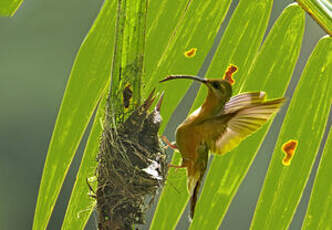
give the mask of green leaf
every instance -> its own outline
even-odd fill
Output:
[[[117,27],[115,35],[115,49],[113,61],[112,80],[112,87],[110,95],[108,108],[112,107],[111,111],[120,114],[124,114],[125,109],[123,105],[122,94],[124,87],[129,86],[133,92],[133,97],[130,101],[130,107],[134,107],[138,105],[140,100],[140,91],[143,66],[145,27],[146,5],[146,1],[128,0],[130,1],[118,1],[117,18]],[[88,196],[89,189],[86,183],[86,179],[95,175],[95,170],[97,165],[96,156],[99,150],[99,141],[102,131],[101,123],[103,122],[106,98],[108,90],[105,90],[103,100],[100,105],[91,131],[75,183],[62,228],[65,229],[83,229],[90,216],[95,204]]]
[[[161,76],[154,75],[154,77],[151,76],[154,71],[156,71],[156,68],[160,66],[159,62],[162,56],[165,56],[167,52],[169,52],[168,46],[179,36],[178,29],[184,24],[184,20],[187,14],[188,8],[192,1],[193,0],[168,0],[166,1],[149,1],[148,5],[147,24],[146,40],[145,55],[145,61],[144,65],[146,78],[149,78],[148,82],[156,83],[156,82]],[[149,94],[149,90],[145,89],[145,95]]]
[[[49,219],[64,180],[66,174],[79,144],[85,129],[99,100],[109,80],[111,68],[114,39],[113,40],[115,19],[114,15],[115,3],[109,0],[104,2],[101,12],[94,25],[88,34],[80,49],[75,61],[66,89],[57,119],[50,144],[45,164],[38,196],[34,219],[33,229],[46,229]]]
[[[266,27],[272,5],[272,1],[266,1],[258,5],[251,1],[241,1],[238,6],[228,26],[211,65],[208,74],[210,76],[220,76],[230,63],[234,63],[240,67],[239,74],[247,72],[243,69],[248,69],[262,40]],[[159,227],[163,217],[167,215],[164,220],[169,220],[169,215],[175,216],[171,218],[178,220],[185,207],[189,197],[187,190],[187,180],[185,170],[179,170],[175,171],[171,169],[164,189],[158,205],[158,213],[160,219],[157,222]],[[202,101],[206,94],[206,90],[203,86],[198,97],[193,107],[197,107]],[[173,164],[179,164],[181,158],[179,154],[175,154],[173,158]],[[244,80],[240,77],[238,83]],[[168,211],[171,205],[172,213]],[[181,83],[180,81],[175,83]],[[172,226],[168,226],[170,229]],[[168,225],[169,223],[164,222]]]
[[[306,183],[322,138],[328,116],[331,103],[332,93],[332,82],[331,78],[332,72],[332,39],[327,37],[319,41],[310,58],[305,68],[294,94],[282,127],[280,133],[260,197],[258,201],[257,206],[251,227],[251,229],[265,229],[272,226],[276,229],[287,229],[291,221],[299,202]],[[284,154],[281,147],[287,142],[292,139],[297,141],[298,144],[289,166],[285,166],[283,163]]]
[[[296,0],[299,4],[316,22],[331,36],[332,36],[332,6],[330,1],[328,0]]]
[[[121,17],[118,21],[118,31],[123,31],[123,33],[117,33],[117,51],[115,60],[113,63],[113,76],[116,76],[112,79],[113,91],[114,93],[111,97],[113,103],[117,101],[120,105],[119,96],[126,84],[126,82],[119,80],[121,79],[116,77],[121,74],[124,75],[123,79],[128,82],[137,79],[129,74],[131,74],[130,69],[138,69],[133,67],[133,63],[137,67],[137,60],[135,54],[134,55],[135,50],[142,50],[142,43],[135,43],[132,38],[132,34],[135,32],[133,22],[125,23]],[[78,221],[77,216],[78,212],[76,207],[82,207],[87,209],[85,214],[80,215],[80,221],[85,223],[91,212],[91,207],[86,207],[92,204],[88,199],[86,192],[87,187],[84,183],[85,178],[80,177],[88,174],[91,169],[86,169],[89,164],[85,162],[92,158],[90,157],[83,157],[80,170],[77,178],[80,182],[75,186],[71,201],[67,213],[63,229],[67,226],[72,226],[72,224],[79,224],[74,221]],[[159,39],[157,43],[155,40],[158,34],[160,37],[160,30],[155,26],[153,31],[149,30],[149,37],[147,40],[147,46],[152,43],[157,44],[162,41],[166,39]],[[135,4],[128,3],[128,6],[124,5],[120,6],[121,14],[129,14],[128,18],[133,18],[132,12],[134,12],[137,8]],[[170,20],[163,19],[164,23],[168,22],[165,24],[169,25]],[[151,49],[151,54],[155,54],[155,51]],[[147,69],[151,68],[151,65],[147,64]],[[89,154],[90,150],[86,150],[85,154]],[[96,134],[91,134],[92,139]],[[152,13],[157,11],[151,9]],[[94,141],[89,139],[89,143]],[[121,68],[125,71],[120,72]],[[132,83],[135,85],[141,85],[139,84]],[[138,7],[138,9],[142,9],[142,7]],[[143,52],[141,52],[141,56],[143,56]],[[82,201],[81,204],[77,202]],[[158,7],[159,11],[162,12]]]
[[[240,87],[240,91],[256,91],[261,90],[267,92],[268,98],[280,97],[284,93],[296,63],[300,50],[304,28],[304,12],[296,5],[291,5],[285,9],[274,25],[253,64],[248,77],[246,77]],[[206,178],[205,183],[198,202],[195,215],[190,229],[217,229],[221,222],[238,188],[250,166],[268,129],[270,122],[258,131],[258,132],[244,140],[237,148],[223,156],[215,156],[212,162]]]
[[[8,17],[13,16],[22,3],[24,1],[22,0],[1,0],[0,5],[0,16],[4,16]]]
[[[304,221],[302,230],[319,229],[328,229],[331,227],[332,211],[332,185],[330,175],[332,171],[332,133],[330,130],[329,136],[326,143],[320,164],[318,169],[318,173],[315,180],[309,205]]]
[[[249,69],[260,46],[267,26],[270,15],[273,1],[271,0],[260,1],[260,4],[254,1],[240,1],[228,25],[207,73],[207,78],[215,78],[222,77],[230,64],[234,64],[239,68],[235,75],[235,79],[236,83],[233,87],[233,92],[238,92],[239,88],[247,77]],[[192,107],[192,111],[198,108],[203,102],[207,94],[207,87],[201,87],[197,97]]]
[[[95,204],[95,200],[87,195],[91,192],[87,184],[86,179],[95,177],[95,170],[97,165],[96,160],[97,154],[99,150],[99,142],[102,132],[102,121],[104,117],[105,106],[106,104],[107,87],[104,93],[103,98],[98,107],[94,122],[92,126],[91,130],[85,149],[79,170],[77,174],[75,182],[68,205],[62,226],[62,230],[69,229],[83,229],[87,222],[94,208]],[[95,187],[93,183],[90,185],[95,189],[96,185]]]
[[[123,92],[126,87],[129,87],[133,93],[132,98],[129,102],[129,109],[134,108],[140,104],[141,90],[141,84],[143,69],[144,46],[145,40],[146,14],[147,0],[141,0],[139,1],[135,0],[119,1],[118,0],[117,23],[117,27],[115,35],[115,49],[112,70],[111,88],[108,106],[112,107],[112,113],[123,114],[125,109],[123,99]]]
[[[160,58],[167,56],[170,51],[168,47],[180,36],[181,36],[178,31],[180,27],[184,24],[184,20],[186,17],[189,6],[192,4],[192,0],[168,0],[163,2],[157,1],[149,1],[147,13],[147,26],[145,50],[144,63],[144,74],[143,89],[142,91],[145,98],[151,92],[152,88],[158,86],[157,80],[162,77],[156,74],[153,74],[157,68],[161,68],[160,63]],[[166,112],[163,108],[164,113],[172,113],[168,109]],[[164,116],[163,118],[163,123],[167,123]],[[165,99],[162,106],[165,107]]]
[[[146,85],[145,98],[151,89],[156,87],[158,91],[167,87],[163,102],[161,113],[163,120],[159,133],[162,133],[171,115],[182,97],[183,97],[190,85],[191,81],[180,81],[158,84],[158,81],[171,74],[197,74],[207,54],[212,46],[213,42],[221,23],[225,16],[231,1],[229,0],[208,1],[192,0],[187,3],[185,12],[183,14],[183,19],[179,22],[174,30],[172,35],[166,46],[163,50],[161,57],[157,57],[152,63],[156,63],[156,66],[149,64],[153,54],[155,57],[155,51],[151,50],[146,50],[154,53],[147,53],[146,66],[147,81]],[[195,56],[188,58],[183,53],[193,48],[197,48],[197,52]],[[165,24],[169,19],[169,17],[160,18]],[[150,42],[158,43],[159,38],[155,37],[155,40]],[[178,8],[177,4],[173,4],[173,8]],[[148,40],[145,46],[149,47],[150,45]],[[160,27],[158,33],[163,29]]]
[[[183,19],[177,27],[173,37],[169,42],[161,58],[158,63],[156,68],[152,70],[150,82],[148,81],[147,86],[152,87],[156,85],[156,81],[166,77],[171,74],[197,74],[197,73],[213,43],[213,40],[226,14],[231,1],[196,1],[190,1]],[[162,198],[159,202],[151,225],[151,229],[173,229],[180,217],[184,204],[186,195],[186,189],[180,191],[174,190],[174,186],[178,187],[178,180],[186,174],[178,172],[175,176],[170,170],[167,181],[162,194],[170,194],[170,200]],[[162,111],[163,122],[160,131],[162,132],[175,108],[187,90],[191,82],[187,81],[177,81],[168,83],[161,86],[157,86],[158,89],[167,87],[166,93],[163,102]],[[191,58],[187,58],[183,53],[193,48],[197,48],[197,54]],[[147,73],[150,71],[147,65]],[[175,180],[169,179],[174,176]],[[172,212],[168,212],[171,208]],[[162,20],[168,20],[167,18]]]

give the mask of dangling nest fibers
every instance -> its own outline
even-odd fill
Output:
[[[153,91],[146,101],[131,114],[124,123],[115,128],[105,128],[103,132],[98,157],[98,166],[97,171],[98,185],[96,193],[98,221],[98,229],[103,230],[113,230],[132,229],[135,224],[144,224],[144,214],[149,206],[148,198],[152,201],[158,189],[164,184],[167,172],[166,157],[165,152],[160,146],[160,142],[158,136],[158,132],[161,120],[160,112],[160,108],[162,97],[153,111],[149,113],[148,110],[154,100]]]

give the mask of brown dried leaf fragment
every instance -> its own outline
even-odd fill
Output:
[[[191,58],[195,56],[197,51],[197,48],[192,48],[189,50],[184,52],[184,54],[187,58]]]
[[[125,108],[128,108],[130,104],[130,100],[132,97],[133,93],[130,87],[132,86],[129,84],[124,88],[123,93],[123,104]]]
[[[225,74],[223,78],[225,80],[229,81],[231,85],[235,84],[235,80],[231,77],[234,75],[232,74],[236,72],[238,68],[234,65],[230,65],[225,73]]]
[[[293,157],[295,153],[295,152],[298,142],[297,140],[288,140],[282,147],[282,151],[284,152],[285,156],[282,161],[282,164],[286,166],[289,166]]]

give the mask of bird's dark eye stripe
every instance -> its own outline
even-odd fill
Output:
[[[219,89],[220,88],[220,84],[217,82],[213,82],[212,85],[214,88]]]

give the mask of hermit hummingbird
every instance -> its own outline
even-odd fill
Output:
[[[242,93],[232,97],[232,79],[203,79],[196,76],[180,75],[172,75],[159,82],[164,82],[177,79],[188,79],[200,82],[208,88],[208,94],[203,104],[195,111],[186,118],[176,129],[176,144],[174,145],[179,151],[182,157],[182,163],[180,166],[170,165],[170,167],[187,168],[188,184],[188,191],[191,196],[190,203],[190,218],[194,218],[194,213],[201,182],[207,167],[209,152],[219,155],[223,155],[239,145],[242,140],[256,131],[278,111],[286,98],[280,98],[272,100],[265,100],[266,92],[250,92]],[[233,68],[233,73],[236,67],[232,66],[229,69]]]

